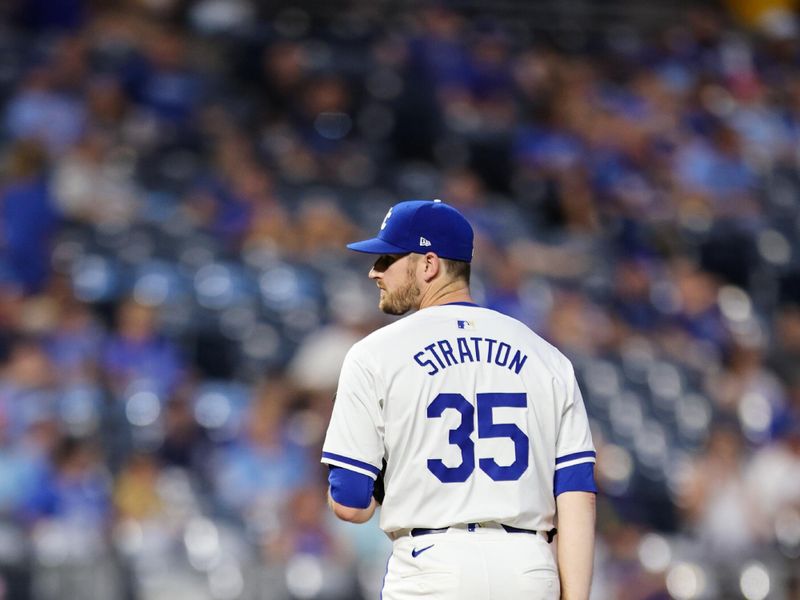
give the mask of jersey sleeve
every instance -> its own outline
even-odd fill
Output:
[[[380,406],[380,393],[376,384],[376,374],[366,366],[355,345],[346,356],[342,368],[331,418],[323,447],[321,462],[367,475],[375,480],[380,473],[384,454],[383,433],[383,418]]]
[[[569,491],[580,491],[597,492],[594,477],[594,466],[596,455],[592,440],[588,418],[581,393],[573,374],[571,373],[567,399],[562,413],[559,431],[557,437],[554,482],[554,495]]]

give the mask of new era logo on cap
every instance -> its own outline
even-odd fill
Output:
[[[433,252],[444,258],[471,263],[473,250],[473,230],[469,223],[457,209],[441,201],[419,200],[399,202],[389,210],[382,222],[378,234],[375,238],[349,244],[347,247],[356,251],[374,254],[399,254],[411,252],[423,253],[428,251]]]

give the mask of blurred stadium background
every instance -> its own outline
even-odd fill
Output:
[[[791,0],[678,1],[612,0],[497,1],[5,0],[0,9],[0,599],[356,600],[377,597],[390,545],[374,523],[359,528],[334,522],[325,507],[326,474],[317,461],[341,359],[351,343],[382,323],[364,258],[346,253],[344,243],[372,230],[387,208],[399,199],[441,197],[461,208],[477,227],[475,290],[480,303],[517,317],[565,351],[576,364],[598,447],[599,534],[593,598],[616,600],[727,598],[800,599],[800,30]]]

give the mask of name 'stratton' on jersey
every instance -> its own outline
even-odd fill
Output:
[[[490,338],[473,336],[457,337],[452,341],[445,339],[435,341],[426,346],[413,356],[414,361],[421,367],[426,369],[427,375],[432,376],[449,367],[458,364],[481,362],[489,363],[506,368],[519,374],[527,359],[527,355],[505,342]]]

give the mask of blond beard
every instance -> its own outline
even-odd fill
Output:
[[[408,266],[406,283],[401,287],[392,292],[385,291],[383,296],[379,302],[379,309],[387,314],[394,315],[402,315],[418,307],[420,290],[414,278],[414,260]]]

